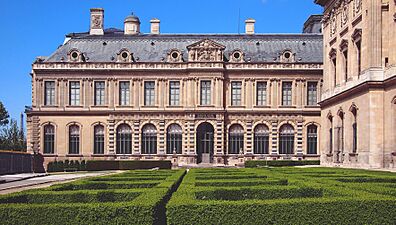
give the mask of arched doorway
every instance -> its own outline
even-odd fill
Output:
[[[214,130],[213,126],[209,123],[205,122],[205,123],[200,124],[197,129],[196,136],[196,143],[197,159],[197,163],[212,163],[213,158],[214,146]]]

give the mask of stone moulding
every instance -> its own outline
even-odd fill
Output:
[[[312,70],[323,70],[323,65],[319,63],[246,63],[242,64],[238,63],[206,62],[194,63],[174,63],[170,64],[166,63],[88,63],[36,63],[32,65],[33,70],[176,70],[199,69],[258,69],[293,70],[297,69]]]

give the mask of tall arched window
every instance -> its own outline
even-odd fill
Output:
[[[174,152],[178,154],[182,154],[182,129],[179,125],[175,124],[173,124],[169,126],[167,130],[167,154],[173,154]]]
[[[104,126],[100,125],[96,125],[94,128],[94,154],[104,154]]]
[[[279,154],[293,154],[294,152],[294,128],[289,124],[285,124],[280,128],[279,143]]]
[[[156,154],[157,152],[157,131],[155,126],[151,124],[148,124],[144,126],[142,130],[142,154]]]
[[[126,124],[121,124],[123,125],[118,126],[117,130],[116,139],[116,154],[132,154],[132,130],[130,126]]]
[[[55,129],[53,125],[49,124],[44,126],[44,148],[43,153],[46,154],[54,154],[55,150]]]
[[[244,144],[244,130],[242,126],[237,124],[233,125],[229,128],[229,143],[228,141],[229,154],[237,154],[243,152]]]
[[[352,153],[357,153],[357,142],[358,144],[357,137],[357,111],[356,107],[353,107],[351,110],[351,111],[353,115],[352,131],[353,136],[352,145]]]
[[[79,154],[80,144],[80,130],[79,126],[75,125],[71,125],[69,128],[69,154]]]
[[[269,129],[266,125],[262,124],[258,125],[257,125],[254,130],[254,154],[269,154]]]
[[[317,136],[318,138],[317,131],[317,126],[313,124],[311,125],[309,125],[307,129],[307,154],[317,154]]]

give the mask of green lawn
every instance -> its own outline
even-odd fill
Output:
[[[0,224],[167,224],[366,224],[396,224],[396,173],[330,168],[303,168],[283,167],[278,168],[214,169],[191,169],[187,174],[185,170],[166,170],[152,171],[142,170],[130,171],[119,174],[92,178],[52,186],[48,188],[38,189],[0,196]]]
[[[168,224],[396,224],[396,174],[384,172],[377,172],[331,168],[288,168],[232,169],[197,169],[189,171],[167,205],[167,218]]]

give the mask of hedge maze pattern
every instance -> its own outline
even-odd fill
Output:
[[[177,186],[185,172],[184,170],[177,170],[141,171],[137,170],[122,173],[115,175],[92,178],[64,184],[55,185],[48,188],[32,190],[8,195],[0,196],[0,224],[165,224],[165,204],[172,192],[176,191]]]
[[[229,169],[202,169],[190,170],[184,178],[180,186],[167,205],[167,218],[168,224],[396,224],[396,177],[393,173],[327,168],[290,168]]]

